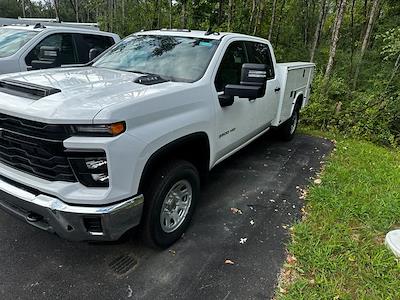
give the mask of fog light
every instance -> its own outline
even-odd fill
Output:
[[[109,180],[108,165],[107,158],[105,152],[101,150],[89,152],[70,150],[66,150],[68,158],[75,175],[79,182],[86,186],[91,187],[109,187]]]
[[[93,170],[98,169],[100,167],[107,165],[107,160],[105,159],[101,159],[99,160],[88,160],[86,161],[86,165],[88,169]]]
[[[94,181],[99,182],[103,182],[101,183],[107,182],[109,181],[109,177],[107,173],[102,173],[100,174],[93,174],[91,175]]]

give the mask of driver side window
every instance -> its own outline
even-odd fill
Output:
[[[215,85],[217,92],[222,92],[227,84],[240,84],[242,65],[248,61],[247,56],[245,51],[245,47],[243,42],[238,41],[230,44],[227,49],[220,64],[216,77],[215,81]]]
[[[27,66],[31,66],[33,60],[39,60],[40,48],[43,46],[49,46],[58,48],[60,51],[60,60],[61,64],[72,64],[77,63],[74,42],[71,34],[64,33],[62,34],[54,34],[49,36],[45,38],[29,52],[25,59]]]

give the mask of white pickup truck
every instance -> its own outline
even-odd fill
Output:
[[[71,65],[86,64],[96,56],[121,40],[117,34],[100,31],[87,26],[83,27],[77,23],[76,27],[59,24],[51,25],[38,23],[31,25],[9,25],[0,27],[0,74],[51,68]]]
[[[131,228],[139,225],[145,241],[152,246],[167,247],[179,238],[188,226],[199,198],[201,181],[210,169],[270,129],[277,128],[285,140],[293,138],[299,119],[299,111],[308,102],[314,67],[311,63],[276,63],[271,44],[265,39],[240,34],[182,30],[159,30],[135,33],[100,55],[90,66],[36,71],[0,76],[0,207],[32,225],[71,240],[116,240]]]

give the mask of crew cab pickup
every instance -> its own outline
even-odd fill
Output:
[[[33,25],[9,25],[0,27],[0,74],[51,68],[72,65],[83,64],[87,63],[109,47],[120,41],[119,35],[88,28],[57,25],[46,25],[38,23]]]
[[[130,229],[139,225],[145,241],[152,246],[167,247],[180,238],[189,224],[200,195],[200,184],[209,170],[272,128],[276,128],[283,139],[290,140],[295,133],[299,118],[299,111],[309,100],[314,64],[301,62],[277,64],[270,42],[262,38],[232,33],[218,33],[184,30],[157,30],[137,33],[129,36],[105,52],[86,67],[43,70],[0,76],[0,207],[30,224],[70,240],[117,240]]]

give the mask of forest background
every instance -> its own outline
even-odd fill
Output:
[[[269,39],[274,47],[278,62],[295,61],[313,61],[318,65],[314,82],[311,103],[303,113],[303,124],[321,130],[326,130],[369,140],[396,148],[400,142],[400,0],[199,0],[195,1],[183,0],[0,0],[0,16],[10,18],[25,17],[48,18],[58,18],[64,21],[99,22],[101,29],[118,33],[122,37],[143,29],[174,28],[207,29],[211,28],[216,31],[230,31],[260,36]]]

